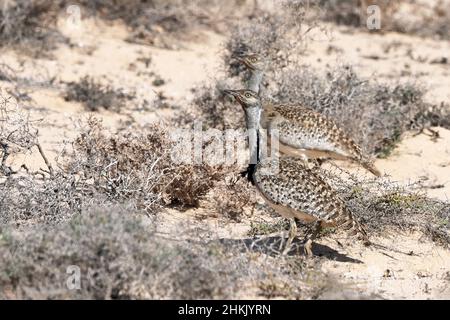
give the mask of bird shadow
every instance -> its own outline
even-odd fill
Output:
[[[240,239],[221,238],[213,241],[226,246],[231,246],[241,251],[252,251],[266,254],[270,256],[279,256],[283,250],[286,239],[281,236],[267,236],[265,237],[260,237]],[[343,254],[328,246],[316,243],[313,243],[312,250],[314,255],[335,261],[360,264],[363,263],[361,260],[355,259]],[[290,250],[286,253],[288,256],[305,255],[304,243],[298,239],[295,239],[292,243]]]

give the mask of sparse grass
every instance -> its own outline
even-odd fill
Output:
[[[280,219],[274,223],[266,222],[267,221],[257,222],[251,222],[251,228],[248,233],[249,236],[253,236],[268,235],[272,233],[279,232],[289,229],[289,221],[286,219]]]
[[[448,223],[442,223],[450,219],[450,203],[429,198],[424,193],[420,185],[403,185],[383,179],[365,179],[343,172],[349,179],[345,180],[336,173],[322,172],[326,178],[343,197],[351,211],[366,225],[369,233],[374,234],[385,231],[399,230],[404,231],[410,231],[415,230],[423,233],[433,240],[445,246],[450,246],[450,229]]]
[[[87,75],[80,80],[81,81],[68,83],[64,97],[66,101],[75,101],[80,102],[85,106],[88,111],[98,111],[102,108],[117,112],[125,106],[127,101],[134,99],[134,94],[124,93],[123,90],[113,88],[109,85],[103,85]]]

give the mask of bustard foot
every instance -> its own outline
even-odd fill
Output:
[[[314,255],[312,250],[312,246],[313,242],[311,239],[308,239],[305,244],[304,247],[305,253],[308,258],[312,258]]]
[[[284,247],[284,249],[281,254],[284,255],[285,255],[290,251],[292,244],[293,241],[297,234],[297,226],[294,218],[290,218],[290,223],[289,236]]]
[[[312,248],[313,240],[316,238],[320,231],[322,227],[322,221],[320,220],[316,220],[313,224],[312,228],[312,232],[306,237],[307,241],[305,242],[304,247],[305,253],[308,258],[312,258],[314,256],[313,253]]]

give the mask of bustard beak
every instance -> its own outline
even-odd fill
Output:
[[[227,95],[232,96],[237,102],[241,103],[240,94],[238,90],[223,90],[223,93]]]
[[[231,56],[231,60],[232,59],[236,60],[240,62],[244,62],[245,58],[245,55],[243,54],[234,54]]]
[[[223,93],[227,95],[232,95],[230,96],[236,97],[240,94],[239,93],[237,90],[233,90],[225,89],[227,90],[223,90]]]
[[[246,67],[252,70],[254,70],[254,68],[251,64],[247,59],[247,55],[235,55],[231,57],[240,63],[244,64]]]
[[[247,54],[243,54],[239,55],[235,54],[237,55],[233,55],[232,58],[243,64],[248,68],[253,71],[257,69],[256,68],[248,59],[251,55]]]

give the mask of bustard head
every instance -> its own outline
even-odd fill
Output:
[[[260,108],[260,99],[258,95],[258,94],[253,91],[249,90],[224,90],[224,93],[228,94],[232,96],[240,103],[244,110],[245,112],[249,109],[258,108]]]
[[[255,53],[249,53],[247,54],[243,54],[234,56],[235,59],[241,62],[248,68],[253,71],[262,71],[264,70],[266,66],[266,62],[264,58],[264,57],[259,54]]]

